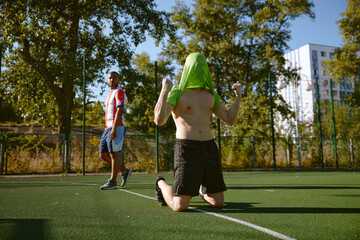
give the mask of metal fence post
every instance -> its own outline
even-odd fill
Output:
[[[353,154],[353,146],[352,139],[347,140],[349,141],[348,150],[349,148],[349,155],[350,159],[351,167],[354,167]]]
[[[252,167],[255,168],[255,142],[253,137],[251,137],[251,141],[252,151]]]
[[[268,74],[269,82],[269,86],[270,102],[271,120],[271,127],[272,145],[272,151],[273,163],[273,167],[276,168],[276,155],[275,138],[274,121],[273,105],[273,101],[272,90],[273,90],[272,85],[271,74],[270,69]]]
[[[66,171],[68,174],[71,170],[71,161],[70,152],[71,146],[70,148],[71,144],[71,136],[69,136],[69,140],[66,140],[66,154],[67,152],[66,156],[67,154],[66,169],[67,167]]]
[[[332,79],[330,79],[330,90],[331,108],[332,122],[333,132],[333,136],[334,152],[336,164],[336,168],[338,168],[338,155],[337,151],[336,134],[335,120],[334,111],[333,94],[333,88]]]
[[[8,161],[8,154],[6,152],[9,145],[9,143],[7,140],[5,146],[5,152],[4,150],[5,154],[5,175],[7,175]]]
[[[0,148],[1,156],[0,154],[1,159],[0,168],[0,175],[3,175],[4,167],[4,145],[2,139],[2,135],[0,132]]]
[[[62,170],[63,174],[65,170],[64,164],[65,166],[64,161],[65,163],[65,154],[66,156],[65,151],[66,153],[65,142],[63,138],[62,140],[63,145],[62,148],[63,148],[62,153]]]
[[[287,166],[290,167],[291,165],[290,153],[290,149],[289,138],[287,137],[286,136],[285,141],[286,139],[285,144],[286,158]]]
[[[156,173],[159,173],[159,141],[158,130],[158,126],[159,125],[155,124],[155,132],[156,152]],[[157,68],[157,61],[155,61],[155,106],[157,103],[158,95],[157,90],[158,86],[157,73],[158,69]]]
[[[82,137],[82,175],[85,175],[85,130],[86,112],[86,56],[84,52],[83,59],[83,118]]]
[[[219,118],[217,118],[218,141],[218,148],[219,160],[221,163],[221,122]],[[218,68],[214,69],[216,70],[216,82],[217,92],[219,95],[220,96],[219,79],[218,72]]]
[[[320,102],[320,93],[318,77],[315,78],[316,82],[316,97],[318,117],[319,136],[319,156],[320,160],[321,168],[324,168],[323,153],[323,149],[322,134],[321,119]]]
[[[71,141],[72,135],[70,135],[67,145],[68,151],[68,160],[67,165],[68,163],[68,170],[66,171],[71,172],[71,163],[72,147],[72,143],[71,145],[72,139]]]
[[[301,162],[301,140],[300,136],[297,136],[296,140],[297,146],[298,163],[298,165],[299,169],[300,168],[302,167]]]

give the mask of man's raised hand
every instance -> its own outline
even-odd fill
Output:
[[[234,85],[233,83],[232,89],[234,90],[235,94],[238,98],[239,95],[241,98],[242,90],[242,84],[240,83],[235,83]]]
[[[162,83],[162,91],[166,91],[168,92],[172,89],[173,85],[172,81],[166,78],[163,78]]]

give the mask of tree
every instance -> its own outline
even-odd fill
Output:
[[[334,101],[333,106],[334,104],[334,117],[336,125],[336,138],[341,139],[345,139],[358,138],[360,130],[360,122],[356,119],[360,119],[360,109],[356,108],[343,104],[339,101]],[[331,107],[331,103],[327,100],[323,100],[321,104],[322,108],[322,112],[323,120],[322,128],[323,136],[330,138],[333,136],[333,123]]]
[[[154,108],[157,100],[155,90],[155,62],[151,62],[148,54],[144,52],[140,54],[135,54],[135,58],[133,59],[133,63],[139,75],[137,80],[138,86],[135,92],[135,97],[128,104],[128,109],[129,111],[126,115],[126,119],[128,123],[129,127],[136,129],[136,130],[152,134],[154,133]],[[158,85],[157,94],[159,94],[163,77],[173,78],[174,67],[171,65],[170,61],[160,57],[157,61],[157,67],[158,71],[157,75]],[[164,126],[160,127],[162,134],[173,134],[175,129],[174,122],[170,120]]]
[[[103,104],[99,101],[95,101],[97,102],[87,102],[86,105],[86,126],[91,125],[100,126],[104,126],[104,119],[105,113]],[[79,106],[74,108],[74,110],[72,114],[72,125],[76,124],[78,125],[82,125],[83,119],[83,112],[82,105],[83,101],[76,101],[75,105],[78,104]]]
[[[131,66],[132,48],[145,40],[145,33],[159,40],[165,36],[166,32],[172,30],[165,13],[155,9],[156,5],[153,0],[142,0],[132,1],[128,0],[102,1],[97,0],[81,1],[72,0],[48,1],[35,0],[29,1],[1,1],[0,6],[0,28],[1,34],[0,39],[4,44],[6,50],[5,59],[6,70],[4,76],[5,89],[13,98],[22,95],[28,102],[26,108],[20,108],[25,121],[29,119],[39,120],[48,114],[46,110],[51,109],[50,116],[57,116],[58,133],[65,133],[67,137],[71,132],[71,118],[75,100],[81,91],[82,79],[83,56],[86,55],[86,75],[87,85],[92,85],[103,82],[103,72],[113,65],[117,66],[125,86],[130,88],[136,84],[132,80],[135,75]],[[22,99],[20,99],[16,106],[21,107]],[[129,90],[129,99],[133,96]],[[33,112],[34,108],[39,110]]]
[[[16,122],[24,122],[28,125],[33,125],[38,124],[44,126],[50,126],[55,129],[58,113],[53,94],[42,80],[40,75],[33,68],[29,68],[28,66],[23,60],[13,56],[7,57],[8,66],[15,65],[18,67],[14,68],[10,68],[5,71],[2,83],[4,92],[3,96],[6,102],[10,104],[19,118]]]
[[[350,97],[349,102],[355,106],[360,107],[360,38],[360,0],[348,0],[347,11],[341,14],[343,18],[338,21],[340,33],[342,37],[344,44],[342,47],[336,50],[333,59],[326,61],[326,67],[329,71],[332,77],[335,81],[339,82],[345,79],[354,79],[354,91]]]
[[[220,89],[219,93],[226,102],[230,99],[233,92],[231,88],[232,84],[239,81],[244,84],[243,102],[252,105],[259,105],[263,109],[268,109],[262,119],[257,118],[255,114],[243,114],[248,118],[240,120],[244,125],[233,129],[239,132],[246,132],[250,124],[258,129],[257,133],[266,136],[270,136],[270,128],[263,129],[264,122],[268,127],[270,122],[269,87],[270,89],[268,74],[272,73],[271,77],[273,85],[276,79],[282,76],[284,81],[288,82],[292,79],[297,79],[296,69],[285,68],[285,60],[283,56],[285,49],[289,47],[286,42],[290,39],[290,21],[302,15],[308,15],[314,19],[314,14],[311,10],[314,4],[305,0],[270,0],[266,1],[256,0],[195,0],[191,9],[182,2],[177,0],[171,19],[182,35],[170,38],[164,54],[183,64],[187,55],[192,52],[200,52],[208,58],[208,62],[213,74],[211,78],[215,79],[215,72],[218,71]],[[278,111],[287,118],[289,110],[281,107],[277,107]],[[273,86],[271,94],[275,95],[277,91]],[[242,105],[241,113],[249,106]],[[250,112],[258,111],[251,107]],[[281,106],[285,106],[283,100]]]

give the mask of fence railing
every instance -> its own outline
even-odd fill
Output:
[[[0,133],[0,145],[1,157],[0,174],[71,173],[79,173],[83,172],[82,143],[82,134],[72,134],[67,142],[63,134]],[[221,153],[222,165],[225,170],[260,168],[273,168],[272,139],[263,137],[221,136]],[[321,168],[319,149],[319,143],[317,138],[303,138],[295,139],[275,138],[276,156],[275,164],[277,168]],[[155,139],[154,135],[127,135],[124,142],[126,167],[131,168],[137,171],[154,172],[156,168]],[[360,166],[360,139],[337,139],[337,145],[338,165],[335,161],[333,139],[323,139],[323,166],[327,168],[356,168]],[[85,142],[85,172],[109,172],[112,168],[100,158],[98,150],[101,135],[86,135]],[[175,136],[159,136],[159,170],[164,171],[173,170],[173,161]]]

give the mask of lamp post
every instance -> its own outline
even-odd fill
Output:
[[[297,137],[298,155],[298,165],[300,169],[301,167],[301,139],[299,135],[298,120],[298,116],[297,117],[297,127],[296,129],[297,133]],[[307,84],[306,89],[308,92],[313,90],[313,86],[310,84],[311,82],[305,74],[300,74],[302,75],[300,76],[305,78]],[[298,108],[298,86],[296,86],[296,105]],[[296,111],[297,115],[298,115],[298,111],[297,112]],[[301,77],[300,79],[301,82]]]
[[[295,130],[295,134],[297,149],[298,163],[298,167],[301,168],[301,140],[299,132],[299,97],[298,86],[297,82],[293,81],[292,83],[293,87],[293,92],[295,99],[295,122],[296,126]],[[306,91],[312,91],[312,85],[309,84],[309,80],[306,75],[302,74],[301,74],[306,80],[308,84],[307,83]],[[286,84],[284,81],[280,81],[277,87],[280,90],[286,88]]]

